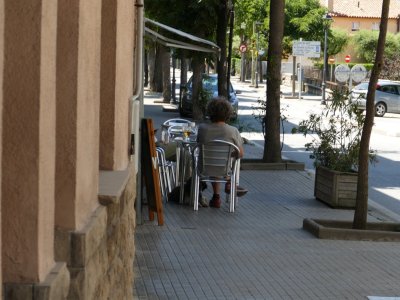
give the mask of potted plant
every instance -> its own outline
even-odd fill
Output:
[[[314,159],[314,166],[316,167],[314,196],[318,199],[333,207],[354,208],[357,191],[357,177],[359,153],[361,137],[365,116],[362,111],[358,109],[356,104],[349,101],[348,93],[343,93],[335,89],[327,102],[328,103],[319,114],[314,113],[310,114],[309,118],[300,122],[298,128],[293,128],[292,133],[301,133],[305,136],[311,136],[311,142],[305,144],[306,149],[312,152],[310,157]],[[370,158],[371,162],[375,160],[375,155],[374,151],[370,151]]]

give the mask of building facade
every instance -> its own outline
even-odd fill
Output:
[[[138,143],[133,143],[139,136],[138,121],[141,83],[141,57],[143,1],[117,0],[31,0],[1,0],[0,5],[0,134],[2,141],[0,145],[1,217],[1,262],[2,296],[7,299],[132,299],[135,211]]]
[[[366,30],[379,31],[381,14],[382,0],[320,0],[321,5],[326,7],[333,20],[331,27],[343,30],[349,33],[350,36],[360,30]],[[388,24],[388,32],[396,34],[400,31],[400,0],[395,0],[390,2],[390,6]],[[342,54],[337,55],[336,61],[340,62],[344,62],[344,57],[349,54],[352,58],[352,62],[357,60],[354,50],[354,47],[350,45]]]

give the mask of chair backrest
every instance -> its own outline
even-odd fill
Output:
[[[183,137],[183,126],[188,125],[192,122],[191,121],[184,119],[178,118],[175,118],[167,120],[162,124],[162,130],[163,132],[167,132],[169,140],[172,140],[177,137]]]
[[[235,170],[233,168],[235,162],[234,161],[232,155],[234,152],[239,154],[239,150],[237,146],[229,142],[221,140],[214,140],[204,144],[198,144],[194,150],[193,154],[194,153],[197,171],[199,176],[204,177],[230,177]]]
[[[178,118],[174,118],[172,119],[166,120],[163,124],[163,126],[167,127],[174,126],[182,126],[186,124],[190,124],[192,122],[189,120]]]
[[[169,127],[168,128],[168,135],[170,140],[172,140],[177,137],[183,137],[183,127],[178,125],[174,125]]]

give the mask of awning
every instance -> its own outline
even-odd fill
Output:
[[[157,32],[145,26],[145,34],[154,40],[163,45],[167,47],[184,49],[196,51],[213,53],[215,52],[219,53],[220,49],[216,44],[212,42],[195,36],[182,31],[152,20],[145,17],[145,23],[149,23],[177,35],[188,39],[202,45],[197,45],[192,43],[184,42],[170,38],[168,38]]]

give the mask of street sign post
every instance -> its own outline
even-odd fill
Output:
[[[356,82],[360,82],[365,79],[367,75],[367,71],[365,67],[363,65],[357,64],[358,65],[354,65],[351,70],[351,75],[352,79]]]
[[[301,74],[302,70],[301,65],[301,57],[318,58],[320,58],[321,50],[321,42],[319,41],[302,41],[300,38],[300,41],[295,41],[293,42],[292,53],[293,57],[297,57],[298,56],[300,57],[300,61],[298,70],[299,92],[299,99],[301,99]]]
[[[352,85],[353,81],[357,82],[361,82],[362,80],[366,78],[367,74],[367,70],[366,69],[363,65],[357,64],[352,67],[350,72],[349,89],[350,90],[352,89]]]
[[[247,50],[247,45],[245,44],[241,44],[239,48],[239,50],[241,53],[245,53]]]
[[[308,57],[319,58],[321,53],[321,42],[319,41],[295,41],[293,42],[292,55],[295,56],[301,56]]]
[[[337,81],[342,82],[346,82],[349,78],[350,74],[350,70],[348,66],[343,64],[339,65],[335,68],[335,77]]]

